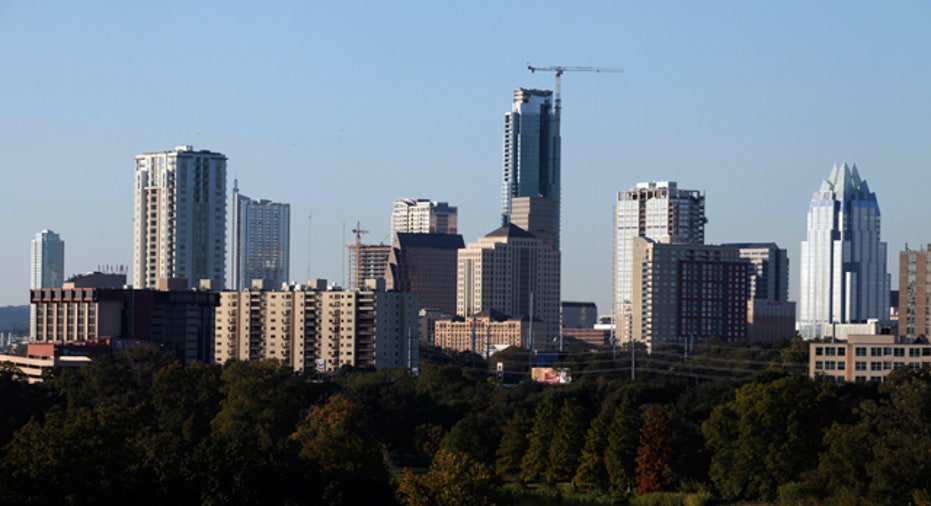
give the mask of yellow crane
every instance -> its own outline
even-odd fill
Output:
[[[623,72],[623,68],[613,67],[599,67],[577,66],[553,66],[537,67],[527,64],[527,68],[532,73],[539,71],[555,72],[555,113],[558,119],[561,112],[561,77],[564,72],[584,72],[607,73],[618,73]]]

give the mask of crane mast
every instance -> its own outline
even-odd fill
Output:
[[[623,72],[623,68],[613,67],[598,67],[576,66],[554,66],[536,67],[527,63],[527,68],[532,73],[539,71],[544,71],[555,72],[555,114],[558,119],[561,113],[561,77],[564,72],[576,72],[615,73]]]

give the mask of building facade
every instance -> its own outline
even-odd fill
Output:
[[[643,237],[633,240],[633,263],[636,267],[632,285],[631,326],[633,339],[651,348],[658,344],[684,342],[688,340],[699,342],[712,337],[727,341],[747,338],[747,302],[749,298],[749,261],[740,258],[737,249],[722,246],[660,243]]]
[[[700,191],[680,189],[676,182],[641,182],[630,190],[618,193],[615,210],[614,265],[614,307],[612,311],[616,328],[616,336],[621,344],[631,340],[631,305],[633,297],[633,282],[638,272],[633,268],[634,244],[635,238],[646,238],[670,244],[684,244],[699,245],[704,244],[704,228],[707,221],[705,214],[705,197]]]
[[[454,351],[468,351],[487,357],[495,350],[511,346],[526,347],[535,334],[542,335],[545,331],[543,322],[536,320],[531,324],[528,318],[513,318],[496,311],[484,311],[473,316],[442,319],[435,321],[434,344],[439,347]]]
[[[356,244],[347,244],[349,274],[348,275],[348,284],[350,290],[364,287],[366,280],[385,280],[387,275],[389,258],[392,250],[391,246],[383,244],[376,245]]]
[[[30,289],[47,288],[56,288],[61,287],[64,280],[64,256],[65,246],[59,235],[47,229],[37,233],[31,244],[31,280]]]
[[[511,223],[531,233],[545,244],[553,248],[558,248],[558,216],[559,210],[555,201],[544,197],[530,197],[523,196],[512,198],[511,207]]]
[[[216,361],[221,363],[231,360],[257,360],[271,358],[280,360],[298,372],[332,372],[345,365],[356,367],[418,367],[419,353],[418,303],[416,294],[385,291],[383,284],[369,282],[363,290],[327,290],[325,280],[312,280],[305,286],[293,285],[275,288],[257,279],[250,289],[239,291],[225,291],[220,294],[220,304],[216,314]]]
[[[391,228],[392,238],[398,233],[447,234],[457,234],[457,208],[450,206],[445,202],[435,202],[428,199],[399,199],[394,202],[392,209]]]
[[[890,281],[886,266],[887,248],[880,236],[880,211],[875,193],[871,192],[866,181],[861,179],[856,166],[845,164],[833,167],[829,176],[812,196],[808,211],[806,240],[801,242],[801,271],[799,329],[803,338],[818,338],[824,323],[854,323],[874,318],[888,320]]]
[[[740,258],[748,259],[751,268],[750,281],[750,299],[747,304],[748,316],[748,337],[752,340],[769,340],[790,338],[795,335],[796,303],[788,300],[789,262],[786,251],[774,243],[730,243],[721,245],[738,249]]]
[[[252,279],[267,279],[279,285],[289,281],[290,235],[290,205],[262,199],[255,200],[239,193],[238,182],[234,181],[232,204],[232,221],[230,235],[231,288],[238,290],[248,287]]]
[[[456,283],[458,250],[465,246],[461,235],[453,234],[398,233],[394,237],[386,272],[386,286],[388,290],[419,293],[421,308],[435,309],[449,315],[454,315],[456,310]]]
[[[162,289],[100,288],[92,286],[74,286],[66,282],[62,288],[31,290],[31,302],[34,312],[35,341],[42,343],[82,343],[108,339],[116,344],[120,341],[152,342],[173,353],[183,362],[189,364],[195,361],[212,363],[214,337],[213,330],[214,310],[218,303],[217,292],[182,289],[168,289],[163,284]]]
[[[839,383],[875,381],[884,382],[891,371],[897,368],[906,367],[916,370],[924,366],[931,366],[931,345],[926,338],[910,339],[901,339],[892,334],[878,334],[874,335],[849,335],[846,340],[809,344],[809,377],[825,376]]]
[[[931,339],[931,244],[925,250],[911,250],[907,249],[899,253],[899,286],[898,297],[899,335],[908,338],[916,338],[920,336]]]
[[[190,146],[179,146],[172,150],[140,154],[135,157],[135,176],[133,282],[136,287],[154,287],[159,279],[185,278],[189,287],[197,287],[200,280],[209,279],[214,289],[223,289],[226,281],[226,155],[205,150],[196,151]]]
[[[502,226],[512,222],[513,197],[539,197],[549,200],[552,204],[549,209],[554,215],[547,221],[555,224],[551,234],[554,239],[555,247],[559,248],[561,174],[561,145],[559,117],[553,106],[553,93],[548,90],[540,90],[519,88],[514,91],[514,97],[511,110],[505,116],[504,153],[502,195]]]
[[[528,317],[541,320],[544,325],[544,336],[535,336],[533,345],[536,350],[558,347],[560,334],[560,256],[558,251],[544,244],[531,234],[510,223],[497,229],[459,251],[457,274],[457,315],[468,317],[487,310],[494,310],[517,318]]]

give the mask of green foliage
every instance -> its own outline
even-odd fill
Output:
[[[398,487],[396,494],[401,504],[409,506],[488,506],[495,504],[498,496],[497,485],[490,467],[472,459],[468,454],[459,454],[441,449],[436,455],[427,473],[419,476],[406,472]]]
[[[532,428],[528,438],[528,446],[521,462],[521,477],[523,481],[534,481],[543,477],[546,470],[549,465],[549,447],[555,432],[559,409],[553,396],[546,396],[536,409]]]
[[[630,503],[633,506],[703,506],[715,503],[711,494],[706,492],[694,493],[687,493],[653,492],[633,498]]]
[[[531,419],[518,411],[506,421],[502,431],[502,435],[496,451],[496,472],[498,476],[506,478],[520,477],[522,459],[527,451],[529,444],[527,435],[532,427]]]
[[[584,444],[586,429],[589,423],[584,409],[575,398],[565,398],[559,411],[549,448],[548,464],[543,471],[546,482],[551,483],[571,480],[576,473],[580,452]]]
[[[608,486],[608,475],[604,460],[604,454],[608,445],[608,426],[610,419],[605,414],[601,414],[592,420],[585,437],[584,446],[579,458],[579,464],[573,480],[578,485],[599,490],[606,490]]]
[[[814,382],[807,379],[788,377],[769,383],[750,383],[738,389],[734,400],[715,408],[710,417],[702,426],[708,449],[712,452],[710,477],[726,499],[773,499],[780,484],[798,480],[801,474],[816,467],[823,429],[831,422],[836,403],[836,391],[832,385]]]

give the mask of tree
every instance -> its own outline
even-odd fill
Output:
[[[603,413],[593,419],[586,434],[584,446],[580,455],[578,468],[573,480],[576,484],[605,490],[608,486],[608,477],[604,459],[604,455],[608,442],[608,425],[611,419]]]
[[[578,465],[579,455],[585,439],[585,432],[588,422],[583,409],[574,398],[568,398],[563,401],[553,433],[552,440],[549,447],[549,462],[544,471],[544,477],[548,483],[571,480],[575,475]]]
[[[814,382],[807,378],[787,377],[768,383],[751,383],[737,389],[734,400],[716,407],[702,426],[708,448],[712,453],[709,475],[725,499],[774,499],[779,485],[798,480],[803,473],[811,470],[816,466],[822,439],[822,431],[837,417],[836,387],[832,384]]]
[[[646,408],[643,425],[641,429],[640,444],[637,454],[637,490],[640,495],[663,490],[668,484],[672,457],[672,450],[666,414],[662,407],[655,405],[651,405]]]
[[[555,431],[558,408],[552,396],[545,396],[536,409],[532,428],[528,438],[528,446],[521,462],[521,477],[523,481],[528,482],[534,481],[542,477],[548,465],[549,447]]]
[[[507,478],[515,476],[519,477],[521,470],[521,461],[528,448],[528,439],[527,434],[531,429],[532,425],[530,419],[521,412],[515,412],[506,422],[502,430],[502,435],[496,453],[496,472],[498,476]]]
[[[406,472],[399,485],[396,494],[401,503],[408,506],[484,506],[496,504],[497,490],[494,475],[489,466],[475,460],[466,454],[459,454],[441,449],[435,456],[429,470],[426,474],[419,476]]]
[[[625,394],[624,398],[619,406],[615,410],[610,424],[608,428],[608,438],[604,456],[604,460],[611,488],[616,491],[628,490],[635,482],[635,462],[639,439],[641,416],[638,404],[632,395]]]

